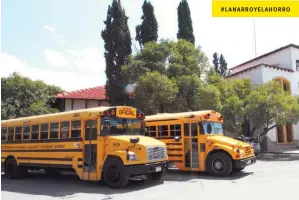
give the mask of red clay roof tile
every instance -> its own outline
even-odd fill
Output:
[[[98,86],[96,87],[90,88],[78,90],[76,91],[67,92],[59,94],[56,95],[56,98],[61,99],[86,99],[103,100],[108,100],[105,93],[106,93],[105,86]]]

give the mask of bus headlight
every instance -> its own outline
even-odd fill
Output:
[[[127,160],[131,160],[132,161],[136,160],[136,154],[133,152],[128,152],[127,155]]]

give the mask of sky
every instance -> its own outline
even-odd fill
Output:
[[[106,83],[104,52],[104,43],[100,33],[105,27],[103,22],[106,18],[107,9],[112,0],[28,0],[24,1],[16,0],[2,0],[1,9],[1,53],[0,58],[1,68],[1,77],[7,77],[15,71],[34,80],[42,80],[48,84],[53,84],[59,86],[66,91],[70,91],[103,85]],[[223,54],[230,68],[255,57],[254,34],[254,18],[212,18],[211,0],[188,0],[192,18],[196,45],[201,46],[203,51],[209,58],[211,63],[213,53]],[[255,18],[257,56],[291,43],[299,45],[299,18]],[[166,38],[176,40],[177,29],[177,7],[180,0],[150,0],[154,7],[154,11],[159,25],[159,39]],[[133,43],[133,52],[138,45],[135,39],[135,26],[141,23],[142,7],[143,0],[121,0],[126,13]]]

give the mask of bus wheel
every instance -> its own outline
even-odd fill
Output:
[[[233,168],[233,172],[239,172],[245,169],[245,167],[241,167],[243,168]]]
[[[20,178],[21,172],[25,170],[22,170],[17,164],[16,160],[13,158],[9,158],[5,163],[5,174],[8,178],[13,179]]]
[[[163,177],[165,173],[164,170],[160,172],[154,172],[146,175],[149,180],[157,181],[161,181],[161,180]]]
[[[105,165],[103,176],[105,181],[110,188],[121,188],[127,185],[129,180],[129,176],[125,171],[124,165],[123,164],[120,160],[116,158],[111,158],[113,159],[108,160],[106,164]]]
[[[213,154],[207,158],[207,169],[210,174],[217,176],[227,176],[231,173],[232,169],[232,161],[230,157],[226,154],[221,152]]]

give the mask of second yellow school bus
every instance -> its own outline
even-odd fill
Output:
[[[10,178],[19,178],[26,174],[29,170],[38,170],[42,169],[49,173],[58,173],[63,170],[68,170],[75,171],[81,180],[98,181],[102,179],[112,188],[117,188],[124,187],[128,182],[129,178],[133,176],[144,175],[153,180],[160,180],[164,174],[166,165],[168,159],[166,149],[166,145],[161,141],[143,135],[144,127],[144,114],[135,108],[124,106],[117,106],[113,107],[101,107],[50,114],[1,121],[1,162],[6,175]]]
[[[179,170],[196,171],[206,171],[218,176],[227,176],[233,171],[238,171],[243,169],[248,165],[256,162],[254,151],[249,144],[224,136],[223,123],[223,118],[220,113],[212,110],[204,110],[199,111],[176,113],[165,113],[147,116],[145,117],[147,132],[146,130],[146,135],[160,140],[166,143],[169,160],[169,169],[174,168]]]

